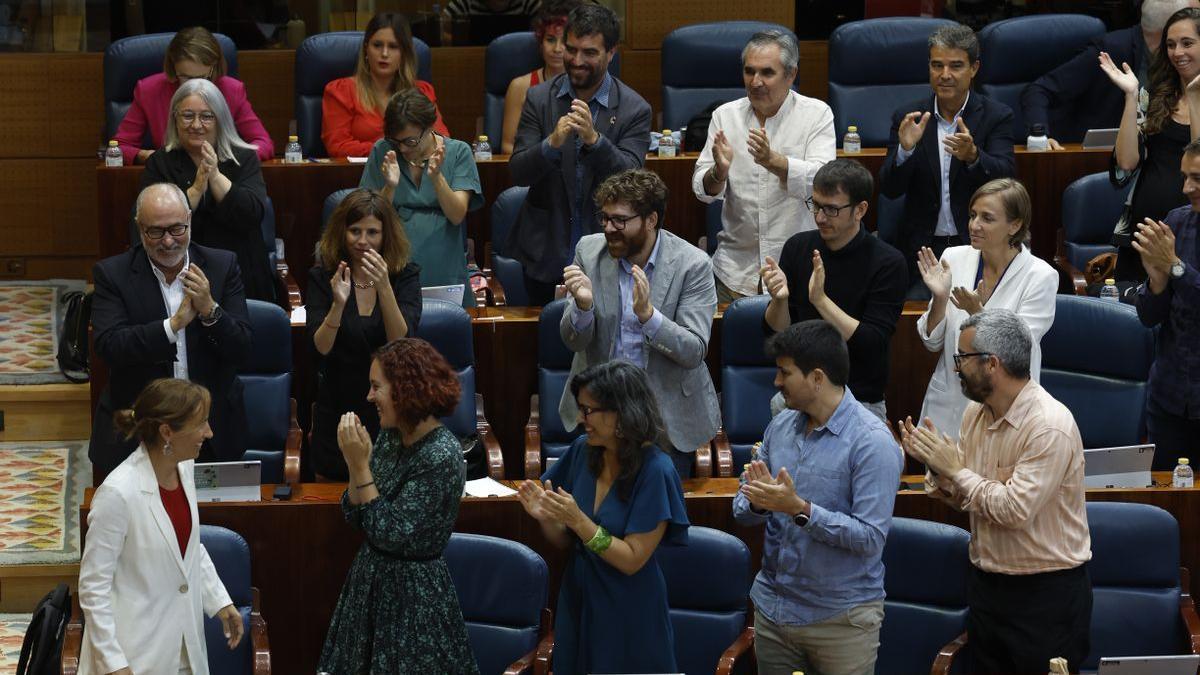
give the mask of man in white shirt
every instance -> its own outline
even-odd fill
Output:
[[[804,201],[810,197],[814,174],[823,164],[836,158],[836,142],[832,111],[826,103],[797,94],[791,88],[797,74],[799,54],[796,38],[789,32],[770,30],[754,34],[742,52],[743,74],[747,97],[719,106],[712,114],[707,141],[693,174],[693,192],[704,203],[723,198],[722,227],[713,261],[719,303],[759,292],[759,272],[768,256],[778,260],[784,243],[793,234],[817,227]]]

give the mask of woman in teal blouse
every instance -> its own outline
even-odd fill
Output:
[[[422,286],[464,284],[463,306],[475,305],[467,273],[464,222],[468,212],[479,208],[484,204],[478,172],[470,146],[464,142],[442,136],[433,130],[438,111],[431,101],[417,89],[408,89],[393,95],[384,113],[384,138],[374,144],[359,185],[376,190],[391,201],[399,214],[412,247],[412,259],[420,266]]]

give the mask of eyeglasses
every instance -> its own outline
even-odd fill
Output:
[[[585,419],[595,412],[608,412],[608,409],[597,407],[592,407],[577,403],[577,406],[580,412]]]
[[[815,216],[819,212],[823,213],[828,218],[836,218],[841,210],[853,206],[853,204],[848,204],[841,206],[836,206],[825,204],[820,204],[816,202],[811,198],[806,198],[805,203],[807,208]]]
[[[154,240],[161,240],[167,233],[174,237],[179,237],[185,234],[191,226],[187,223],[177,223],[166,227],[148,227],[142,230],[143,235],[149,239]]]
[[[620,215],[611,215],[607,214],[602,211],[597,211],[595,214],[596,221],[603,227],[611,223],[614,228],[619,231],[623,231],[626,227],[627,223],[634,219],[643,217],[637,214],[628,216]]]
[[[177,118],[187,126],[191,126],[198,118],[201,125],[205,127],[211,126],[216,121],[216,114],[206,111],[198,113],[190,110],[177,111]]]
[[[987,352],[979,352],[961,353],[961,352],[953,355],[956,370],[960,370],[962,362],[965,359],[973,357],[988,357],[993,355],[993,353]]]
[[[411,148],[417,148],[429,130],[427,127],[418,136],[401,139],[387,138],[388,143],[392,146],[392,148],[398,151],[401,149],[401,145]]]

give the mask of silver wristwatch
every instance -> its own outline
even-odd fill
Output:
[[[1169,269],[1169,274],[1172,279],[1178,279],[1182,278],[1185,272],[1185,264],[1180,260],[1171,265]]]
[[[222,313],[221,307],[215,301],[209,315],[200,317],[201,322],[203,326],[211,326],[218,322]]]

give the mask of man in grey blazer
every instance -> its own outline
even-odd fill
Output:
[[[634,168],[607,178],[594,192],[603,232],[585,236],[578,242],[574,262],[563,270],[564,282],[572,300],[560,323],[560,335],[575,355],[571,368],[572,376],[593,365],[613,359],[625,359],[645,369],[667,427],[660,446],[670,454],[682,479],[691,476],[695,450],[713,439],[720,419],[716,395],[705,361],[717,299],[711,261],[703,251],[661,228],[667,197],[667,186],[655,172]],[[568,384],[558,407],[565,429],[575,428],[579,412]]]
[[[592,212],[591,192],[603,179],[622,170],[643,167],[649,144],[651,108],[641,96],[607,72],[615,53],[620,27],[611,9],[589,3],[571,10],[564,32],[566,72],[528,90],[509,164],[513,183],[530,189],[507,240],[507,253],[523,265],[526,287],[532,305],[544,305],[553,299],[554,289],[579,239],[601,229]]]

